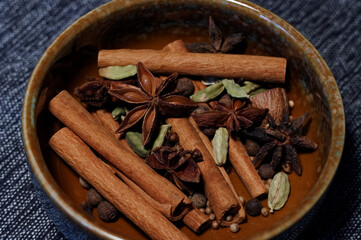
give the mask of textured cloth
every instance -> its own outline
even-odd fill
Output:
[[[50,1],[30,0],[0,0],[0,7],[0,79],[0,95],[1,101],[0,116],[1,120],[0,141],[0,239],[66,239],[49,219],[34,191],[21,138],[21,116],[22,100],[29,77],[37,62],[45,50],[58,34],[83,14],[106,2],[102,0],[54,0]],[[361,0],[338,0],[318,1],[314,0],[294,1],[272,0],[252,0],[256,3],[277,14],[291,24],[309,39],[325,59],[335,76],[344,101],[346,117],[346,136],[345,147],[341,163],[333,182],[319,207],[318,213],[311,217],[299,239],[359,239],[361,235],[361,174],[361,112],[359,95],[361,91],[360,75],[361,71],[361,40],[360,36],[361,24]]]

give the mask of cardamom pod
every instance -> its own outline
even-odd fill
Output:
[[[222,82],[228,94],[233,97],[238,98],[249,98],[249,96],[245,91],[239,84],[235,83],[233,79],[223,79]]]
[[[215,98],[221,94],[223,92],[224,88],[222,81],[217,83],[213,84],[204,89],[199,91],[191,96],[189,98],[196,102],[206,102],[211,99]]]
[[[147,157],[150,151],[151,150],[146,149],[142,143],[142,134],[143,133],[127,131],[129,132],[126,132],[125,138],[128,144],[135,153],[139,156],[143,158]]]
[[[268,194],[268,207],[270,208],[270,212],[273,213],[273,210],[280,210],[285,204],[287,202],[290,190],[290,185],[289,180],[287,174],[283,173],[284,172],[279,172],[274,176],[270,185],[269,191]]]
[[[113,119],[115,120],[119,120],[121,117],[122,116],[126,114],[125,108],[121,107],[116,107],[112,112]]]
[[[165,137],[169,131],[171,127],[171,125],[169,124],[164,124],[160,126],[158,134],[153,144],[152,150],[153,149],[155,148],[163,145]]]
[[[213,148],[213,152],[215,163],[220,166],[226,163],[228,150],[228,132],[226,128],[220,128],[216,130],[214,137],[212,141]]]
[[[261,88],[261,86],[255,83],[249,81],[245,81],[243,86],[242,87],[244,91],[248,94],[249,94],[257,89]]]
[[[136,66],[132,65],[128,65],[126,66],[111,66],[99,69],[99,75],[106,78],[114,80],[118,80],[126,78],[132,76],[136,75],[137,71]]]

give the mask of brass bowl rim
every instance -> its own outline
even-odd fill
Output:
[[[67,28],[54,40],[41,57],[32,74],[25,93],[22,114],[22,135],[26,153],[31,170],[42,188],[54,204],[76,224],[82,227],[87,231],[101,238],[108,239],[119,239],[109,231],[102,228],[86,218],[74,209],[48,170],[41,152],[36,132],[36,106],[45,75],[54,60],[54,56],[76,37],[76,35],[91,25],[97,20],[105,18],[113,13],[131,6],[162,2],[162,0],[145,0],[131,1],[121,0],[107,3],[89,12],[77,20]],[[345,121],[344,110],[340,93],[336,81],[333,76],[325,61],[311,43],[299,32],[284,20],[267,10],[257,5],[244,0],[209,0],[207,4],[229,4],[238,11],[242,8],[247,8],[248,14],[256,14],[260,15],[267,20],[272,19],[271,24],[280,28],[286,33],[288,37],[302,40],[302,49],[305,49],[312,54],[315,59],[311,60],[317,73],[320,77],[322,86],[325,92],[330,108],[330,112],[332,123],[332,138],[329,155],[326,163],[318,179],[313,187],[303,201],[303,205],[295,211],[291,212],[290,217],[286,220],[281,220],[282,224],[276,226],[268,230],[252,236],[253,239],[269,239],[285,231],[303,217],[315,204],[325,192],[334,176],[341,159],[345,135]],[[202,0],[186,1],[179,0],[178,3],[191,3],[202,4]],[[328,78],[324,79],[327,72]]]

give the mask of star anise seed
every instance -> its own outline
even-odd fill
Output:
[[[209,37],[211,41],[211,43],[207,42],[203,42],[190,44],[186,44],[186,46],[191,52],[206,53],[226,53],[230,51],[237,45],[242,42],[244,38],[243,34],[240,33],[236,34],[232,34],[223,40],[223,35],[221,31],[216,25],[214,22],[212,17],[210,15],[209,20]]]
[[[271,115],[267,115],[268,122],[270,127],[267,129],[257,127],[253,129],[244,131],[245,134],[257,141],[264,144],[254,158],[253,163],[255,165],[262,161],[272,152],[272,157],[271,164],[274,169],[283,164],[289,163],[298,175],[302,175],[302,167],[300,164],[297,150],[304,150],[313,151],[317,149],[317,144],[314,143],[306,137],[298,134],[299,128],[305,123],[309,116],[309,113],[306,113],[295,120],[290,122],[287,112],[283,110],[283,115],[281,123],[278,126]]]
[[[175,87],[176,86],[175,82],[178,74],[174,73],[166,79],[162,81],[153,76],[151,72],[147,70],[143,63],[139,62],[137,65],[137,73],[139,88],[131,85],[125,84],[116,89],[110,89],[108,92],[110,95],[128,103],[135,104],[141,104],[129,112],[116,132],[119,133],[126,130],[134,125],[142,119],[143,119],[142,128],[143,140],[143,145],[149,143],[154,132],[158,116],[159,113],[171,117],[176,117],[187,114],[196,108],[197,104],[188,98],[178,95],[174,92],[165,93],[169,88],[170,85]]]

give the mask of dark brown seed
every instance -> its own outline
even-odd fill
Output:
[[[176,87],[176,92],[177,92],[184,96],[190,96],[194,91],[194,86],[192,80],[188,78],[179,78]]]
[[[271,164],[267,163],[268,164],[263,164],[259,167],[258,172],[261,177],[262,178],[264,179],[268,179],[273,178],[273,177],[276,173]]]
[[[201,131],[206,135],[209,137],[213,137],[215,133],[215,131],[218,129],[214,128],[201,128]]]
[[[191,196],[189,198],[192,202],[194,207],[199,208],[204,208],[206,206],[207,200],[206,196],[204,194],[197,192],[195,193]]]
[[[207,105],[203,104],[199,105],[192,113],[193,114],[200,114],[206,112],[208,112],[210,109]]]
[[[88,202],[82,202],[81,206],[84,211],[89,214],[92,215],[92,208]]]
[[[198,149],[194,149],[192,155],[192,157],[195,162],[199,162],[203,161],[203,157],[201,151]]]
[[[254,198],[246,202],[245,209],[248,215],[249,214],[251,216],[256,216],[260,215],[262,207],[262,205],[260,201],[256,198]]]
[[[103,201],[98,205],[97,210],[98,214],[100,219],[106,222],[111,222],[115,220],[118,214],[118,210],[110,203],[107,201]]]
[[[245,145],[244,145],[247,151],[250,156],[255,156],[258,152],[260,149],[260,147],[258,143],[252,140],[248,139],[245,141]]]
[[[87,202],[93,207],[96,207],[103,199],[101,195],[93,188],[92,188],[90,189],[89,189],[86,195]]]

